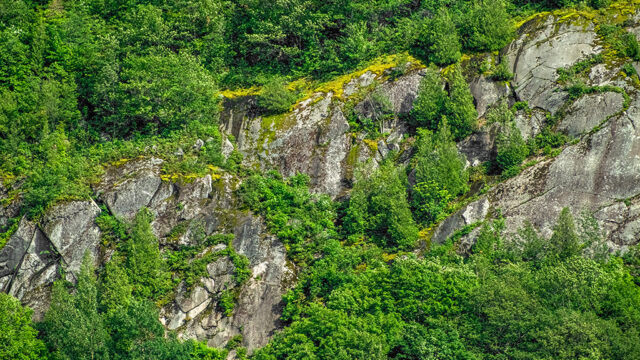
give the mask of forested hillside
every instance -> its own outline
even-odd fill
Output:
[[[636,0],[433,0],[318,1],[314,0],[149,0],[0,0],[0,359],[640,359],[640,2]]]

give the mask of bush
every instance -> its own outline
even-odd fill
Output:
[[[421,35],[413,51],[417,56],[430,61],[438,65],[447,65],[457,62],[460,58],[461,54],[460,50],[461,46],[454,23],[446,7],[441,7],[431,20],[424,23],[422,27]]]
[[[443,88],[443,82],[438,71],[435,67],[428,67],[426,71],[425,75],[421,81],[418,91],[417,97],[413,104],[413,108],[411,112],[411,118],[415,126],[424,127],[434,131],[437,130],[440,118],[444,110],[444,106],[447,96]]]
[[[506,10],[506,3],[502,0],[486,0],[482,1],[476,1],[472,7],[463,15],[462,20],[459,24],[461,36],[465,39],[464,46],[467,49],[480,52],[483,51],[494,51],[503,48],[512,37],[513,32],[510,18]]]
[[[622,71],[629,77],[634,76],[632,75],[637,75],[637,72],[635,68],[632,63],[625,63],[622,68]]]
[[[194,56],[186,54],[177,54],[167,51],[162,51],[155,54],[140,56],[129,56],[124,60],[117,84],[102,84],[99,88],[104,87],[105,94],[96,94],[93,100],[97,109],[96,117],[89,122],[92,128],[116,138],[125,138],[137,133],[152,135],[168,135],[170,132],[187,128],[193,122],[209,125],[216,124],[218,111],[217,90],[213,77],[203,67]]]
[[[296,95],[287,89],[285,81],[280,78],[274,77],[264,85],[258,99],[258,105],[263,109],[269,113],[276,114],[288,112],[296,100]]]
[[[416,126],[425,127],[434,131],[438,129],[443,117],[447,117],[454,140],[459,140],[471,134],[476,127],[477,113],[469,87],[459,66],[455,66],[447,75],[447,81],[450,89],[448,95],[443,88],[443,84],[440,76],[435,68],[429,68],[421,82],[411,115],[411,119]]]
[[[529,150],[521,135],[519,130],[513,125],[506,131],[506,134],[502,133],[498,139],[496,162],[499,168],[504,172],[509,171],[514,172],[511,169],[519,167],[520,165],[529,154]]]
[[[0,293],[0,359],[39,359],[46,358],[44,343],[37,338],[38,333],[32,326],[32,310],[21,305],[18,299],[4,293]]]
[[[455,66],[452,72],[448,74],[449,92],[449,99],[445,103],[445,113],[449,122],[454,140],[460,140],[471,134],[476,129],[477,123],[477,112],[474,103],[474,99],[472,95],[468,84],[462,75],[462,71],[459,66]]]
[[[368,236],[379,246],[389,250],[408,250],[413,246],[418,237],[418,230],[412,218],[407,199],[406,188],[406,179],[400,170],[387,163],[371,174],[360,174],[358,180],[354,186],[344,220],[343,227],[348,235],[351,242],[356,242],[364,236]]]
[[[437,184],[439,188],[447,191],[450,196],[456,197],[465,193],[468,189],[469,172],[465,167],[465,160],[458,152],[456,145],[452,137],[445,119],[438,132],[434,136],[430,131],[422,130],[418,131],[419,137],[417,144],[417,152],[414,159],[415,163],[415,178],[417,183],[425,182],[430,183],[432,182]]]
[[[634,34],[628,32],[619,25],[602,24],[599,29],[598,34],[603,38],[604,42],[610,46],[620,57],[628,57],[636,61],[640,61],[640,46]]]
[[[452,197],[446,189],[443,189],[434,181],[416,183],[412,190],[412,199],[411,203],[414,210],[414,215],[418,222],[429,225],[440,221],[447,213],[449,209],[449,202],[451,201]]]
[[[510,70],[507,63],[503,61],[498,64],[491,75],[491,79],[498,81],[508,81],[512,79],[514,75],[513,74]]]

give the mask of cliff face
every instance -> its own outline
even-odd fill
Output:
[[[596,32],[597,22],[587,17],[546,15],[535,17],[521,27],[517,38],[499,54],[515,75],[510,84],[494,81],[472,72],[467,75],[480,117],[497,101],[528,101],[529,110],[517,112],[516,124],[525,138],[536,136],[548,120],[554,118],[556,129],[576,138],[554,156],[540,157],[519,175],[498,184],[441,223],[432,236],[435,241],[443,241],[457,229],[492,216],[499,208],[510,228],[517,228],[528,220],[544,233],[549,233],[561,208],[568,206],[576,214],[585,209],[596,216],[612,249],[622,249],[640,240],[640,101],[638,82],[620,74],[624,62],[610,57],[610,51]],[[38,317],[47,309],[50,286],[63,268],[73,278],[87,249],[100,265],[111,255],[100,246],[100,230],[94,220],[102,212],[97,203],[104,204],[111,214],[130,221],[143,206],[150,209],[156,217],[151,225],[162,246],[170,246],[169,233],[179,225],[185,229],[176,241],[190,245],[196,226],[207,234],[234,233],[233,249],[248,258],[253,277],[238,289],[239,299],[231,317],[223,314],[217,305],[225,284],[233,283],[234,264],[225,256],[206,266],[208,274],[191,291],[180,285],[173,301],[162,308],[161,320],[168,329],[176,330],[185,338],[207,339],[211,346],[223,346],[231,337],[242,333],[244,345],[251,349],[264,345],[279,326],[282,294],[295,282],[295,268],[287,260],[284,245],[268,231],[260,217],[241,209],[234,193],[240,180],[229,174],[209,175],[187,182],[174,183],[160,178],[161,159],[142,158],[107,168],[100,183],[94,187],[95,200],[65,202],[50,209],[37,223],[22,219],[17,230],[0,252],[0,289],[13,295],[35,309]],[[393,150],[401,152],[400,161],[407,160],[411,148],[403,138],[409,128],[396,117],[383,123],[383,137],[375,142],[349,130],[347,103],[358,117],[372,116],[365,100],[358,98],[367,88],[376,87],[387,96],[396,115],[410,112],[424,70],[415,67],[395,80],[386,71],[367,71],[341,84],[339,89],[315,94],[298,104],[288,115],[264,117],[257,114],[254,97],[226,100],[221,129],[235,138],[235,148],[243,154],[245,165],[262,169],[276,168],[286,177],[300,172],[310,175],[312,190],[337,198],[348,194],[356,164],[375,167]],[[495,144],[500,128],[495,125],[485,126],[458,145],[470,165],[476,165],[495,156]],[[568,68],[595,55],[602,55],[606,60],[583,71],[585,85],[599,89],[577,98],[570,96],[559,78],[558,69]],[[640,11],[634,12],[624,24],[630,32],[640,36]],[[15,202],[0,209],[0,226],[17,213]],[[472,243],[474,231],[462,240]],[[218,251],[227,246],[219,244],[213,250]],[[0,197],[9,196],[0,188]]]

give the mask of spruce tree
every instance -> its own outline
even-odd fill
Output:
[[[557,222],[553,229],[553,233],[550,242],[550,246],[552,253],[563,259],[580,254],[581,246],[579,236],[577,232],[573,217],[568,207],[564,207],[560,214]]]

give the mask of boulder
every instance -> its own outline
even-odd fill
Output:
[[[102,212],[92,199],[87,201],[76,201],[58,204],[45,214],[41,222],[40,226],[44,234],[54,246],[58,254],[60,254],[66,266],[66,270],[75,274],[79,272],[83,259],[84,253],[87,252],[91,255],[95,262],[98,262],[98,254],[100,238],[100,230],[95,222],[96,217]]]
[[[624,98],[622,94],[615,92],[600,93],[585,95],[572,104],[568,110],[566,115],[558,126],[558,130],[572,136],[576,136],[588,132],[623,109]]]
[[[554,114],[559,110],[568,98],[566,94],[556,82],[558,75],[557,70],[570,66],[579,61],[602,51],[602,47],[597,45],[597,36],[595,32],[595,26],[590,22],[586,25],[572,21],[562,21],[552,15],[541,15],[522,25],[517,39],[510,44],[504,51],[514,77],[512,82],[517,98],[522,101],[527,101],[531,108],[538,107]]]

